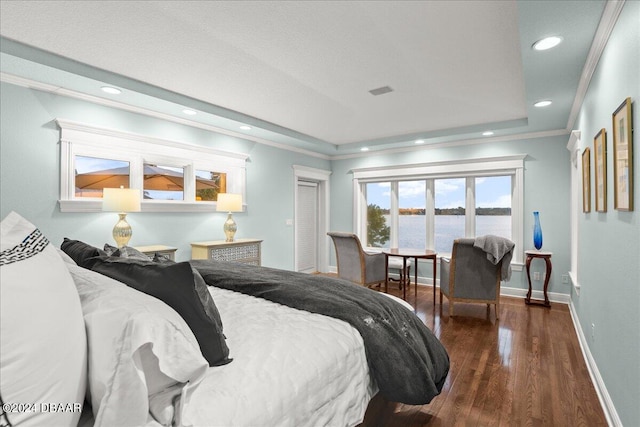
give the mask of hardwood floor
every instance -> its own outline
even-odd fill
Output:
[[[451,364],[449,375],[441,394],[428,405],[413,406],[388,402],[378,396],[373,399],[368,409],[362,426],[413,426],[607,426],[606,420],[585,364],[568,308],[565,304],[552,304],[551,308],[525,305],[522,298],[501,297],[500,319],[496,321],[493,305],[488,313],[486,305],[455,303],[453,318],[448,317],[448,300],[444,298],[442,312],[438,295],[434,310],[432,287],[420,286],[418,291],[417,314],[436,335],[448,350]],[[401,296],[396,286],[390,286],[390,293]],[[408,302],[414,304],[413,289],[407,297]]]

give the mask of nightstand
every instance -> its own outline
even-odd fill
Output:
[[[191,259],[208,259],[220,261],[232,261],[261,266],[261,244],[262,240],[252,239],[237,239],[232,242],[227,242],[223,240],[215,241],[191,242],[192,252]]]
[[[177,248],[163,245],[151,245],[147,246],[138,246],[133,248],[143,253],[148,256],[152,259],[156,253],[166,256],[170,259],[175,261],[175,253],[177,250]]]

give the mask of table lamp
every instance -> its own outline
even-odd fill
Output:
[[[223,193],[219,193],[217,197],[217,204],[216,211],[228,212],[228,216],[224,224],[223,228],[226,238],[226,242],[234,242],[234,236],[237,230],[237,226],[232,216],[232,212],[242,212],[242,194]]]
[[[103,188],[103,199],[102,210],[110,212],[118,212],[119,220],[114,227],[112,234],[118,248],[126,246],[132,235],[132,228],[126,220],[126,214],[129,212],[137,212],[141,211],[140,193],[140,189],[126,189],[122,187],[118,188]]]

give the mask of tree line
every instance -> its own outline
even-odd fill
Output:
[[[484,215],[505,216],[511,215],[511,208],[492,207],[488,208],[479,207],[475,209],[476,215]],[[465,207],[458,207],[456,208],[435,208],[435,215],[465,215]],[[399,208],[399,215],[425,215],[425,208]],[[388,215],[391,210],[380,208],[376,206],[382,215]]]

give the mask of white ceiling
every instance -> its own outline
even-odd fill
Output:
[[[363,146],[385,148],[407,145],[419,137],[431,142],[478,138],[483,130],[494,130],[498,136],[566,129],[585,62],[604,7],[604,1],[408,1],[300,1],[296,2],[262,1],[147,1],[143,2],[1,1],[2,72],[60,85],[72,90],[89,92],[86,79],[112,83],[126,90],[118,100],[167,113],[167,103],[177,103],[199,110],[202,114],[189,120],[218,120],[213,124],[237,131],[238,122],[249,123],[260,137],[322,153],[345,153]],[[552,51],[534,52],[529,46],[538,39],[551,34],[564,36],[564,43]],[[532,102],[547,98],[555,100],[546,112],[535,111]],[[368,91],[389,85],[394,91],[375,97]]]

